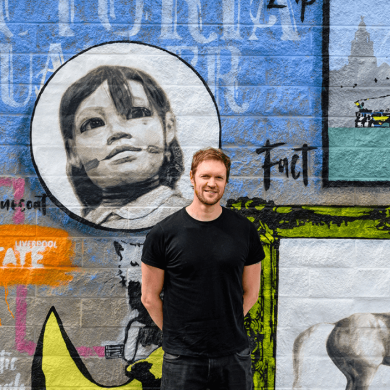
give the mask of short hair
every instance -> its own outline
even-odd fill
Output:
[[[85,216],[102,202],[102,189],[94,184],[88,176],[84,167],[76,167],[70,163],[70,151],[72,147],[70,141],[75,137],[75,114],[81,103],[107,81],[109,92],[118,113],[125,118],[133,107],[133,99],[127,80],[133,80],[141,83],[151,106],[151,111],[156,111],[162,121],[165,140],[166,129],[165,116],[171,109],[169,101],[165,93],[153,78],[144,72],[136,69],[120,66],[101,66],[94,69],[71,85],[63,95],[60,105],[60,126],[68,158],[67,173],[76,195],[84,207],[82,214]],[[175,188],[177,182],[184,171],[183,154],[176,137],[170,143],[165,145],[164,159],[158,174],[161,185],[165,185],[171,188]]]
[[[231,165],[231,161],[229,157],[220,149],[210,147],[203,149],[196,152],[193,156],[191,168],[192,174],[195,175],[198,165],[202,162],[208,160],[214,160],[222,162],[226,168],[226,181],[228,182],[229,178]]]

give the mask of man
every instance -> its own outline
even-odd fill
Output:
[[[194,190],[194,197],[191,205],[170,216],[155,226],[146,237],[142,258],[142,302],[158,327],[163,330],[163,341],[164,357],[161,390],[204,390],[209,389],[252,390],[251,355],[244,325],[244,316],[258,299],[261,267],[260,262],[265,256],[255,226],[231,210],[221,207],[220,202],[229,177],[230,160],[221,150],[210,148],[196,152],[192,162],[190,177]],[[159,297],[164,286],[164,304]]]

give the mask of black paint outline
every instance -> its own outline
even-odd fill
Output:
[[[30,124],[30,140],[29,144],[31,157],[33,165],[40,183],[48,196],[53,203],[75,221],[93,228],[101,230],[119,232],[140,232],[149,230],[152,226],[146,228],[136,229],[118,229],[106,227],[96,224],[72,212],[57,199],[52,193],[41,176],[37,165],[35,161],[33,151],[31,139],[32,139],[32,124],[36,109],[41,96],[48,85],[53,78],[66,64],[82,54],[94,48],[105,45],[123,43],[132,43],[155,48],[165,52],[177,58],[191,69],[196,74],[203,84],[210,96],[214,104],[217,113],[219,126],[219,143],[218,147],[222,148],[222,130],[221,117],[216,100],[214,96],[206,82],[196,69],[178,55],[158,46],[138,41],[119,40],[117,41],[109,41],[94,45],[84,50],[73,56],[61,65],[49,78],[41,89],[35,102],[33,111],[31,115]]]
[[[31,390],[41,390],[46,389],[46,385],[45,376],[42,369],[42,362],[43,342],[46,326],[51,314],[54,314],[69,353],[69,354],[75,363],[78,369],[87,380],[100,387],[107,388],[112,388],[126,385],[132,381],[132,379],[130,379],[122,385],[107,386],[97,383],[92,377],[66,332],[62,322],[54,306],[52,306],[49,311],[43,324],[34,355],[31,374]]]

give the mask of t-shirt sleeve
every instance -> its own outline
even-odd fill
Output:
[[[165,261],[165,255],[164,234],[162,229],[157,223],[150,231],[147,235],[144,243],[141,260],[144,263],[151,266],[165,270],[166,266]]]
[[[264,259],[265,255],[262,244],[261,243],[259,235],[254,225],[252,223],[250,228],[249,245],[249,249],[248,256],[245,263],[245,266],[252,265],[260,262]]]

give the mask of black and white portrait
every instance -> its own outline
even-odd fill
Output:
[[[167,216],[190,203],[191,191],[189,173],[192,154],[200,148],[211,146],[218,147],[220,140],[220,123],[214,99],[200,76],[187,64],[176,56],[166,51],[152,46],[129,42],[116,42],[94,47],[71,59],[62,66],[47,83],[38,98],[31,123],[32,153],[35,166],[42,182],[53,201],[73,217],[98,227],[125,230],[136,230],[149,228]]]

